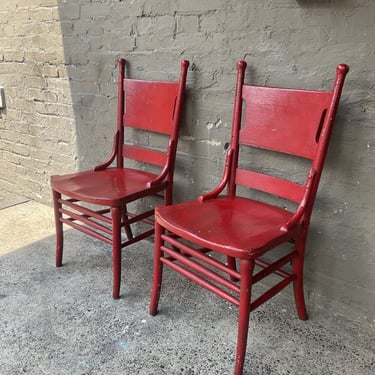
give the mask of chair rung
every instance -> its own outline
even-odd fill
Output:
[[[251,303],[250,308],[251,311],[255,310],[258,307],[271,298],[293,281],[296,277],[297,276],[293,274],[288,277],[282,280],[264,293]]]
[[[86,215],[79,215],[67,210],[63,208],[62,208],[58,211],[70,217],[72,219],[66,219],[72,222],[77,220],[83,223],[96,229],[104,232],[108,234],[112,233],[111,229],[104,226],[94,221],[89,219],[90,218]]]
[[[191,247],[178,241],[178,240],[170,235],[162,234],[161,239],[169,243],[179,249],[188,254],[192,257],[194,257],[209,265],[214,267],[225,273],[238,280],[240,279],[240,273],[235,270],[231,269],[227,266],[213,258],[205,254],[205,253],[209,251],[203,251],[200,249],[194,249]]]
[[[283,266],[289,262],[297,256],[299,254],[295,251],[294,251],[281,258],[277,261],[271,264],[265,261],[260,259],[256,259],[255,262],[256,264],[261,266],[265,268],[253,276],[253,283],[255,283],[261,280],[272,273],[274,273],[282,277],[286,278],[290,276],[291,274],[285,271],[280,269]]]
[[[161,246],[161,250],[166,253],[172,257],[177,261],[208,278],[228,289],[238,294],[240,290],[237,284],[234,283],[216,273],[199,263],[195,261],[190,257],[187,257],[183,254],[177,252],[164,246]]]
[[[68,219],[61,218],[60,221],[84,233],[98,239],[103,241],[111,245],[112,245],[112,240],[109,238],[108,238],[97,232],[96,232],[89,228],[76,223]]]
[[[67,202],[80,202],[80,200],[71,198],[67,198],[69,199],[59,199],[60,204],[62,202],[60,201]]]
[[[154,210],[150,210],[145,212],[144,212],[141,214],[137,215],[133,213],[129,212],[126,212],[125,215],[131,217],[131,219],[126,220],[123,224],[130,224],[141,221],[151,225],[154,225],[154,221],[150,219],[146,219],[149,217],[153,215],[154,214]]]
[[[230,294],[224,291],[215,285],[199,276],[189,271],[183,267],[176,263],[168,259],[161,257],[161,262],[167,265],[171,268],[178,272],[197,284],[201,286],[225,300],[239,307],[239,299]]]
[[[136,242],[146,238],[149,237],[154,234],[154,229],[150,229],[150,230],[143,232],[140,234],[130,239],[129,239],[121,244],[121,248],[123,248]]]
[[[153,226],[154,225],[154,221],[151,219],[146,218],[141,221],[145,223]]]
[[[59,199],[59,203],[63,204],[89,217],[93,217],[97,219],[108,223],[111,224],[111,218],[102,215],[105,213],[108,213],[110,210],[108,208],[96,211],[91,210],[85,207],[75,204],[70,200]]]

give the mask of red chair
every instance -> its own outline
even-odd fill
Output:
[[[162,278],[162,267],[166,265],[227,301],[239,307],[237,352],[234,375],[242,374],[246,349],[250,312],[271,298],[292,282],[299,319],[307,320],[303,288],[303,270],[305,246],[311,214],[344,81],[348,68],[345,64],[338,65],[335,83],[331,91],[312,91],[255,86],[243,84],[246,62],[240,61],[237,66],[238,70],[231,139],[222,180],[217,188],[193,201],[165,207],[157,207],[155,214],[155,235],[154,278],[150,309],[151,316],[157,314]],[[267,152],[273,155],[286,154],[305,160],[306,174],[301,184],[293,181],[294,176],[293,170],[287,174],[287,180],[274,171],[278,163],[264,170],[258,165],[267,158],[256,158],[254,152]],[[270,287],[257,298],[252,298],[252,286],[273,273],[282,279]],[[294,203],[295,210],[289,210],[276,204],[281,198]],[[257,163],[256,170],[250,169],[242,155],[251,155]],[[240,190],[255,190],[257,199],[236,194]],[[276,256],[281,250],[273,250],[282,244],[288,244],[288,253]],[[264,195],[276,197],[271,204],[257,198]],[[226,195],[220,195],[226,187]],[[272,169],[272,176],[266,173]],[[286,269],[290,262],[292,267]],[[284,162],[280,162],[284,170]]]
[[[168,82],[146,81],[125,78],[125,59],[118,59],[118,104],[117,125],[112,152],[108,160],[92,170],[65,175],[51,177],[57,238],[56,251],[56,267],[62,266],[63,246],[63,223],[107,243],[112,246],[113,266],[113,298],[119,298],[121,273],[121,249],[131,244],[154,234],[153,208],[145,210],[143,205],[142,212],[129,212],[127,205],[142,198],[153,197],[164,199],[164,204],[168,205],[172,203],[173,178],[179,127],[184,97],[187,72],[189,61],[182,61],[179,82]],[[145,139],[144,132],[148,132],[161,143],[165,143],[165,149],[148,147],[148,141],[135,143],[134,138]],[[134,223],[145,222],[149,227],[137,224],[138,233],[133,235]],[[124,228],[127,238],[123,239],[121,235],[122,228]],[[146,172],[145,164],[154,169]],[[116,166],[110,166],[114,161]]]

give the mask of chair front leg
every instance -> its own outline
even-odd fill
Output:
[[[112,295],[114,299],[119,298],[120,293],[121,271],[121,207],[111,207],[112,225],[112,251],[113,273],[113,290]]]
[[[55,261],[56,267],[61,267],[62,265],[63,251],[63,224],[60,219],[61,219],[62,215],[60,211],[60,210],[62,206],[60,202],[58,201],[61,199],[61,195],[58,191],[53,191],[53,196],[54,214],[55,218],[56,240],[56,250]]]
[[[250,260],[242,259],[239,266],[240,268],[240,287],[239,310],[238,328],[237,349],[235,367],[234,375],[242,375],[243,371],[247,343],[250,314],[251,297],[252,277],[253,272],[255,263],[254,260]]]
[[[161,261],[161,257],[164,256],[160,246],[163,246],[164,242],[161,237],[164,232],[164,228],[158,223],[156,218],[155,222],[154,245],[154,267],[153,284],[151,300],[150,307],[150,313],[152,316],[156,315],[158,307],[159,302],[162,279],[163,263]]]

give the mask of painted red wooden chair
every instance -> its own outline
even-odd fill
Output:
[[[63,223],[107,243],[112,246],[113,266],[113,298],[119,298],[121,273],[121,249],[154,234],[153,216],[154,210],[135,207],[130,213],[127,204],[146,197],[155,197],[164,199],[164,204],[168,205],[172,203],[173,178],[179,127],[184,97],[187,72],[189,61],[182,61],[179,82],[164,82],[129,79],[125,77],[125,59],[118,59],[118,104],[117,125],[112,152],[108,160],[92,170],[59,176],[52,176],[51,183],[53,194],[57,240],[56,249],[56,267],[62,266],[63,246]],[[145,138],[144,132],[149,132],[158,138],[158,143],[165,141],[165,149],[152,149],[147,147],[147,142],[134,142],[136,137],[135,132],[141,132],[141,139]],[[133,235],[135,223],[147,223],[140,230],[137,224],[137,235]],[[125,231],[126,239],[121,236],[122,227]],[[145,166],[153,168],[151,173]]]
[[[227,301],[239,307],[238,335],[235,374],[242,374],[246,349],[250,312],[274,296],[289,284],[293,282],[295,301],[299,318],[303,320],[307,319],[303,288],[303,270],[305,246],[311,214],[344,81],[348,68],[345,64],[338,65],[336,77],[332,91],[313,91],[253,86],[244,83],[246,62],[240,61],[237,66],[238,70],[231,139],[222,180],[217,188],[193,201],[165,207],[157,207],[155,215],[155,235],[154,278],[150,309],[151,316],[157,314],[162,278],[162,266],[166,265]],[[274,171],[277,164],[262,170],[258,163],[267,159],[257,159],[256,170],[251,170],[242,156],[249,155],[256,157],[254,152],[267,152],[280,158],[293,156],[308,161],[305,176],[300,184],[294,181],[294,170],[289,171],[286,179]],[[256,298],[252,298],[252,286],[273,273],[282,279],[272,286],[267,282],[268,290]],[[294,203],[294,211],[277,205],[281,198]],[[257,200],[244,194],[240,196],[237,191],[256,190]],[[257,199],[264,193],[275,197],[272,204]],[[280,249],[274,250],[282,244],[288,244],[288,252],[280,254]],[[226,194],[220,195],[226,187]],[[273,174],[267,174],[272,169]]]

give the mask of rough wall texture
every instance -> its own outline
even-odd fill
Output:
[[[176,79],[181,58],[191,60],[184,122],[181,131],[176,176],[176,200],[192,198],[214,186],[220,178],[224,156],[224,144],[229,140],[236,60],[246,59],[249,65],[247,79],[256,84],[283,85],[304,88],[329,89],[332,83],[336,64],[343,62],[351,65],[313,217],[306,264],[307,292],[312,302],[317,295],[319,301],[337,300],[369,317],[375,313],[375,243],[374,196],[375,174],[374,97],[375,3],[371,0],[165,0],[157,1],[135,0],[31,0],[27,1],[3,0],[0,12],[0,85],[5,88],[6,110],[1,110],[0,127],[0,195],[16,191],[25,196],[45,202],[50,200],[49,175],[90,167],[104,160],[110,151],[116,116],[116,61],[118,56],[125,56],[130,62],[129,75],[137,78]]]

